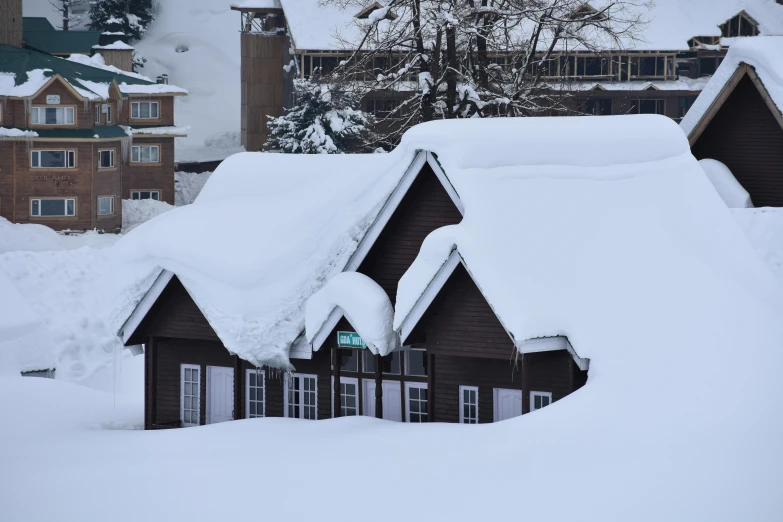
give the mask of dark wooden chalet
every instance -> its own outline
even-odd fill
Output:
[[[768,87],[772,78],[760,78],[757,70],[750,64],[741,62],[721,87],[717,96],[711,99],[709,105],[692,128],[686,129],[694,156],[699,160],[707,158],[718,160],[726,165],[749,194],[754,206],[783,206],[783,115],[780,108],[783,100],[774,101]],[[783,37],[769,37],[762,40],[777,40],[777,44],[783,46]],[[715,81],[721,81],[716,74]],[[776,52],[780,53],[782,48],[778,48]],[[716,91],[711,89],[705,93]]]
[[[314,338],[312,348],[300,342],[290,355],[295,371],[286,373],[270,368],[257,368],[229,352],[176,276],[165,271],[120,332],[126,345],[145,344],[145,428],[150,429],[197,425],[236,419],[265,416],[323,419],[335,416],[365,415],[405,422],[450,422],[483,423],[512,417],[546,406],[580,388],[586,381],[586,362],[577,358],[565,338],[541,339],[541,352],[519,355],[512,340],[465,269],[455,266],[400,350],[381,358],[362,348],[363,342],[337,308]],[[345,268],[370,276],[394,301],[399,280],[414,261],[426,236],[435,229],[461,221],[463,205],[433,155],[420,151]]]

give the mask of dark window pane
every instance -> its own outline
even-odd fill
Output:
[[[427,362],[426,351],[422,350],[412,349],[407,351],[406,350],[407,364],[407,371],[408,375],[417,376],[427,376]]]
[[[353,372],[358,372],[358,350],[351,349],[347,350],[345,349],[341,349],[337,351],[340,356],[341,363],[340,364],[341,370]]]
[[[400,374],[400,352],[392,352],[391,354],[381,358],[382,364],[381,368],[383,373],[392,374]]]
[[[65,151],[40,151],[40,166],[43,168],[59,168],[67,166],[65,162],[66,155]]]
[[[368,350],[363,350],[364,358],[364,372],[369,373],[375,373],[375,355]]]
[[[65,215],[65,200],[41,200],[41,216],[61,216]]]

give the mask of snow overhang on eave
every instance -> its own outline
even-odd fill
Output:
[[[162,270],[151,287],[136,306],[131,314],[118,331],[118,336],[122,341],[124,346],[128,346],[128,342],[161,294],[173,277],[173,272],[166,270]]]

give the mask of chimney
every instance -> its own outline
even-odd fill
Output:
[[[0,44],[13,45],[11,46],[21,47],[23,43],[23,19],[22,0],[0,0]]]
[[[164,73],[165,74],[160,75],[156,77],[156,83],[159,84],[167,84],[169,83],[168,79],[168,75]]]

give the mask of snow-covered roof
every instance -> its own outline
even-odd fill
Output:
[[[408,156],[399,154],[341,155],[290,155],[266,153],[241,153],[224,160],[206,184],[194,204],[174,209],[133,230],[115,246],[114,252],[152,271],[166,269],[178,277],[226,347],[249,361],[287,368],[290,347],[303,331],[305,301],[332,276],[342,271],[363,235],[406,170]],[[132,333],[127,322],[121,334],[126,341]]]
[[[762,208],[738,208],[729,210],[745,233],[750,243],[757,251],[774,275],[776,275],[783,282],[783,208],[777,207],[766,207]]]
[[[717,160],[704,158],[698,162],[716,190],[729,208],[752,208],[753,206],[749,193],[737,180],[729,168],[724,164]]]
[[[779,120],[783,115],[783,36],[769,36],[738,39],[730,48],[724,60],[687,113],[681,123],[681,128],[693,141],[695,133],[707,116],[719,108],[718,103],[726,98],[722,94],[727,89],[733,89],[734,85],[730,81],[746,63],[758,78],[772,103],[776,106]]]
[[[134,48],[121,40],[118,40],[110,44],[104,45],[95,45],[91,48],[98,50],[134,50]]]
[[[772,332],[775,310],[779,310],[778,284],[756,254],[690,151],[687,140],[672,121],[660,116],[612,116],[591,118],[521,119],[513,127],[495,126],[492,120],[429,123],[416,127],[402,139],[435,152],[465,206],[465,216],[461,223],[439,229],[428,235],[417,258],[398,284],[394,325],[403,341],[447,279],[442,273],[462,263],[521,352],[526,352],[526,340],[546,336],[567,336],[579,356],[613,365],[627,349],[659,357],[661,344],[667,344],[666,352],[708,355],[712,342],[735,343],[754,327],[753,313],[762,313],[761,328]],[[480,136],[478,148],[472,148],[453,136]],[[499,141],[497,148],[485,149],[483,143]]]
[[[647,1],[617,2],[613,0],[591,0],[588,4],[599,10],[612,3],[619,19],[630,19],[635,15],[641,15],[647,23],[639,29],[639,39],[622,42],[623,47],[636,50],[689,50],[688,41],[692,38],[700,36],[722,36],[719,26],[743,11],[758,22],[759,35],[783,35],[783,6],[772,0],[656,0],[649,11]],[[342,50],[345,46],[334,36],[338,34],[348,42],[358,41],[369,21],[354,18],[361,10],[357,3],[347,2],[333,2],[325,3],[319,0],[280,0],[297,50]],[[616,48],[615,42],[605,41],[605,49]],[[724,43],[728,45],[732,42],[727,39]],[[521,30],[526,31],[524,22]],[[255,2],[263,5],[268,2]]]

